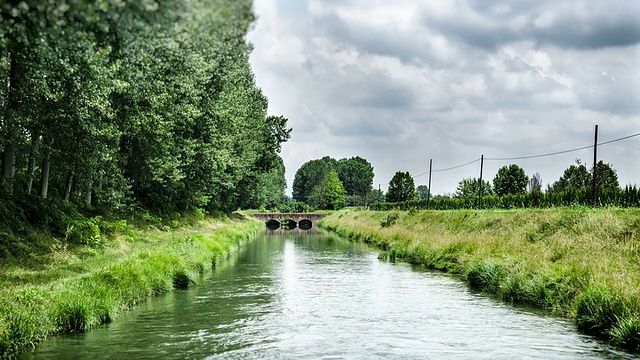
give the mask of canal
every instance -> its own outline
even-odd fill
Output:
[[[369,247],[328,234],[301,234],[290,232],[280,232],[276,234],[264,234],[246,245],[239,253],[203,277],[197,286],[157,297],[121,316],[112,323],[82,334],[53,337],[37,346],[35,351],[24,354],[25,359],[363,359],[629,359],[634,357],[612,349],[588,336],[578,334],[571,322],[530,309],[505,304],[469,290],[465,284],[446,274],[422,270],[409,265],[383,262],[377,259],[377,252]]]

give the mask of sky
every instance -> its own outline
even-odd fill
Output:
[[[257,20],[247,39],[255,46],[250,59],[259,86],[269,100],[269,114],[286,116],[293,135],[281,152],[285,164],[289,195],[295,173],[305,162],[327,156],[338,159],[361,156],[374,165],[374,188],[385,189],[396,171],[410,171],[417,186],[429,183],[429,160],[433,160],[432,194],[454,193],[460,179],[480,176],[480,158],[484,155],[483,179],[492,180],[500,167],[514,163],[522,167],[529,176],[539,172],[544,186],[558,180],[565,169],[579,160],[590,168],[593,161],[593,148],[550,156],[511,160],[494,160],[546,154],[592,146],[597,124],[599,144],[640,133],[640,1],[620,0],[527,0],[507,1],[463,0],[253,0]],[[616,169],[621,185],[640,184],[640,135],[598,146],[598,158]]]

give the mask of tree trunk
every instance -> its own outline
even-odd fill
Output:
[[[6,130],[7,142],[4,150],[3,159],[3,166],[2,177],[9,193],[13,193],[13,184],[15,171],[16,143],[20,135],[20,131],[18,118],[18,114],[21,102],[19,98],[19,80],[23,77],[24,69],[22,62],[14,52],[11,55],[7,89],[8,89],[6,105],[4,109],[4,121],[2,125]]]
[[[42,169],[41,183],[40,192],[40,196],[44,199],[46,199],[48,194],[49,174],[50,166],[50,162],[51,148],[52,140],[48,139],[45,142],[44,156],[43,160]]]
[[[39,135],[36,131],[31,137],[31,153],[28,161],[27,180],[27,196],[30,196],[32,191],[33,181],[35,170],[35,161],[37,153],[37,143],[39,139]]]
[[[70,196],[72,188],[74,178],[74,174],[72,173],[71,172],[68,176],[66,186],[64,197],[65,202],[66,201],[69,201]]]
[[[87,207],[91,207],[92,199],[92,184],[90,181],[88,184],[88,187],[85,194],[85,203]]]
[[[3,157],[3,165],[2,178],[5,182],[8,191],[11,195],[13,192],[13,179],[15,171],[15,147],[13,143],[9,142],[5,147]]]

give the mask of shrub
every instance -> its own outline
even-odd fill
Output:
[[[384,228],[393,226],[396,222],[399,217],[399,214],[397,213],[391,213],[387,215],[385,219],[384,219],[380,222],[380,226]]]

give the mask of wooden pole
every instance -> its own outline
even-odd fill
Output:
[[[597,165],[597,153],[598,131],[598,125],[595,125],[595,130],[594,151],[593,167],[592,182],[592,205],[596,207],[596,187]]]
[[[432,159],[430,159],[429,173],[428,188],[427,208],[428,210],[430,207],[430,199],[431,187],[432,169]]]
[[[479,183],[479,208],[482,208],[482,202],[483,188],[482,184],[483,180],[483,167],[484,157],[485,156],[481,155],[481,165]]]

